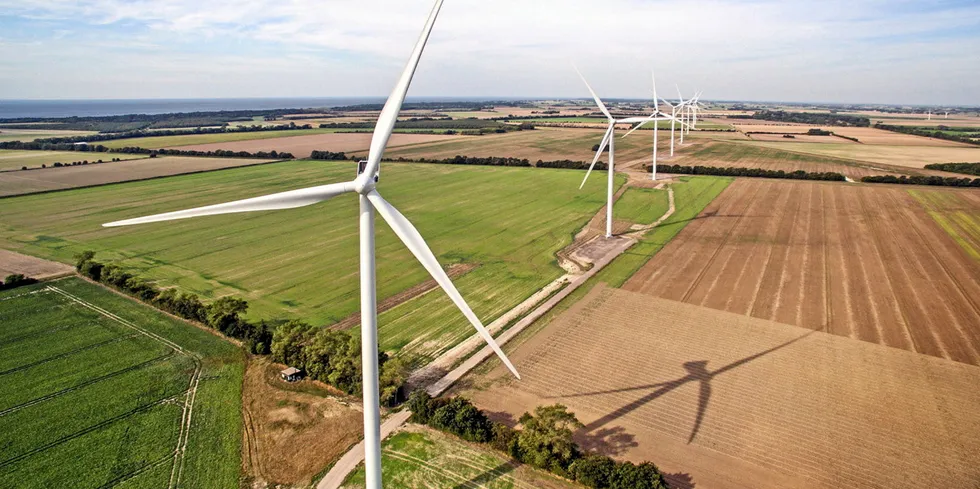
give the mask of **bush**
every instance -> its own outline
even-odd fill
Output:
[[[599,455],[591,455],[586,457],[579,459],[572,463],[569,470],[575,481],[588,487],[597,489],[609,487],[614,472],[616,468],[616,464],[610,457]]]
[[[562,476],[568,476],[567,469],[574,460],[580,456],[580,452],[573,438],[574,430],[583,426],[571,412],[562,404],[535,408],[534,414],[526,413],[519,419],[522,426],[517,438],[520,460],[533,466],[545,469]]]
[[[659,470],[654,464],[647,462],[636,465],[630,462],[617,463],[612,475],[609,487],[613,489],[667,489],[668,486]]]
[[[21,274],[12,274],[5,277],[5,278],[0,284],[0,290],[5,290],[38,283],[38,280]]]
[[[919,176],[921,175],[905,176],[884,175],[882,176],[867,176],[862,178],[861,181],[867,183],[886,183],[908,185],[946,186],[950,187],[980,187],[980,178],[974,179],[965,178],[930,176]]]

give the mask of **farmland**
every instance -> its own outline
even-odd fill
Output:
[[[260,151],[271,151],[288,152],[299,158],[309,157],[313,150],[340,152],[362,151],[365,157],[372,136],[370,132],[358,133],[331,133],[315,135],[295,135],[272,139],[256,139],[244,141],[185,145],[190,143],[181,142],[178,149],[206,151],[222,149],[226,150],[255,152]],[[474,138],[469,136],[451,136],[441,135],[396,133],[391,136],[387,147],[394,148],[449,140],[458,141],[464,141]],[[179,143],[174,143],[170,146],[175,146]]]
[[[114,153],[68,153],[77,159],[88,158],[105,158],[105,163],[30,170],[26,171],[0,172],[0,197],[107,184],[175,175],[262,164],[272,160],[250,159],[170,156],[153,158],[139,158],[114,162],[109,161]],[[123,159],[129,155],[122,155]]]
[[[30,169],[41,168],[42,165],[51,166],[54,162],[68,163],[84,160],[94,162],[99,160],[108,161],[117,156],[125,160],[145,158],[149,155],[110,154],[105,153],[42,151],[0,150],[0,171],[19,170],[25,166]]]
[[[0,427],[5,437],[0,466],[0,485],[7,487],[99,487],[120,484],[130,487],[222,488],[237,485],[240,467],[241,425],[240,403],[242,359],[238,348],[202,331],[77,278],[73,278],[0,292],[0,315],[3,319],[0,370]]]
[[[739,179],[625,285],[627,290],[775,321],[972,364],[980,364],[980,310],[975,298],[980,297],[980,265],[961,248],[905,189],[823,183],[796,183]],[[922,195],[949,191],[921,190]],[[962,201],[975,205],[969,196]]]
[[[573,489],[583,487],[562,480],[543,472],[512,462],[503,454],[475,444],[464,442],[456,438],[425,427],[410,425],[384,442],[382,454],[382,469],[386,486],[409,489],[464,487],[478,487],[488,489]],[[362,467],[350,476],[342,487],[346,489],[364,488],[364,475]]]
[[[973,192],[955,192],[932,190],[925,191],[919,190],[908,191],[918,202],[924,206],[928,213],[942,229],[946,231],[961,247],[968,255],[980,263],[980,194]]]
[[[974,161],[980,159],[980,148],[959,143],[955,146],[915,145],[876,145],[868,144],[856,145],[847,143],[802,143],[792,144],[791,151],[832,158],[839,158],[909,168],[922,168],[925,164],[936,163]],[[788,149],[785,142],[745,142],[741,144],[778,149]]]
[[[336,131],[329,129],[310,129],[304,130],[261,131],[253,132],[236,132],[205,134],[197,134],[174,136],[164,136],[121,139],[100,142],[100,144],[109,148],[119,148],[135,146],[152,149],[169,147],[215,143],[222,143],[266,139],[271,139],[322,134],[328,134]]]
[[[901,487],[910,479],[922,479],[938,487],[971,487],[980,476],[980,425],[975,414],[980,395],[974,387],[980,380],[980,368],[763,320],[625,291],[599,287],[510,354],[523,380],[513,381],[499,364],[484,376],[468,376],[469,386],[460,391],[501,421],[510,422],[537,405],[565,403],[585,425],[576,438],[585,447],[631,461],[654,460],[666,473],[688,473],[696,487],[729,488],[780,488]]]
[[[347,317],[358,309],[356,198],[338,198],[324,204],[284,212],[226,216],[128,228],[100,228],[104,222],[350,179],[353,171],[350,163],[298,161],[0,200],[4,222],[0,232],[0,247],[70,263],[74,254],[85,249],[96,250],[101,260],[118,264],[164,286],[175,285],[210,299],[229,294],[249,300],[251,318],[300,318],[318,324],[329,324]],[[580,191],[581,171],[438,165],[385,164],[383,194],[415,223],[443,264],[470,263],[478,267],[455,282],[478,316],[489,322],[562,274],[553,253],[570,243],[574,232],[590,219],[604,203],[605,180],[594,178]],[[472,333],[471,327],[442,293],[430,293],[402,304],[380,315],[381,345],[387,350],[399,350],[413,358],[431,358]],[[379,298],[389,297],[426,280],[428,275],[384,224],[380,224],[377,233]]]
[[[37,139],[41,139],[59,137],[65,137],[87,135],[96,133],[89,131],[74,131],[52,130],[40,128],[38,129],[11,129],[0,125],[0,142],[17,141],[28,142]]]
[[[697,139],[685,146],[673,159],[664,160],[670,164],[691,166],[700,165],[707,166],[757,168],[790,172],[798,170],[809,172],[836,172],[855,179],[865,176],[892,173],[881,169],[873,169],[859,163],[842,159],[804,154],[786,150],[799,145],[792,143],[779,143],[772,147],[763,147],[733,142]]]

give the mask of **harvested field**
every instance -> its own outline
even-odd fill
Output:
[[[9,172],[0,172],[0,197],[107,184],[175,175],[262,164],[273,160],[168,156],[88,165]]]
[[[812,128],[820,128],[820,126],[807,125],[790,123],[777,124],[767,121],[741,121],[732,123],[736,129],[742,132],[785,133],[798,134],[805,134]]]
[[[0,142],[15,141],[29,142],[37,139],[41,139],[59,137],[66,137],[96,134],[95,132],[87,131],[70,131],[43,129],[9,129],[0,125]]]
[[[923,207],[903,188],[847,184],[738,179],[706,210],[624,285],[627,290],[794,325],[980,366],[980,265],[935,223]]]
[[[542,128],[532,131],[523,131],[452,140],[392,149],[386,152],[386,157],[427,158],[449,158],[459,155],[479,157],[503,156],[529,159],[530,161],[567,159],[577,161],[591,161],[595,153],[591,148],[601,141],[604,131],[593,129],[563,128]],[[650,151],[650,138],[641,137],[619,138],[615,141],[617,162],[624,162],[647,155]],[[618,134],[625,134],[626,125],[621,125],[622,130]],[[608,157],[604,157],[602,161],[608,161]]]
[[[192,145],[202,145],[211,143],[245,141],[291,137],[335,133],[336,129],[315,129],[274,130],[249,132],[234,132],[203,134],[194,134],[170,136],[162,136],[131,138],[112,140],[98,143],[109,148],[138,147],[153,149]],[[280,122],[274,125],[281,125]]]
[[[633,462],[651,460],[668,473],[690,475],[685,487],[775,489],[899,488],[914,480],[928,481],[930,487],[973,488],[980,475],[980,368],[777,323],[598,286],[591,293],[510,355],[524,380],[512,380],[498,362],[486,377],[468,377],[471,386],[461,392],[499,420],[510,423],[537,405],[565,403],[586,426],[576,435],[580,445]]]
[[[329,133],[325,134],[258,139],[233,142],[223,142],[176,147],[177,149],[207,151],[220,149],[224,150],[253,152],[262,151],[275,151],[292,153],[296,158],[306,158],[315,150],[339,152],[349,152],[362,151],[365,157],[370,144],[371,132],[362,133]],[[463,141],[476,138],[468,136],[456,136],[396,133],[391,136],[388,144],[389,148],[448,140]]]
[[[342,400],[324,384],[308,380],[292,383],[283,382],[278,375],[283,366],[271,363],[267,358],[255,357],[248,362],[243,385],[243,410],[245,417],[245,437],[243,445],[243,460],[247,461],[247,475],[254,482],[296,485],[307,484],[315,475],[334,462],[352,445],[358,442],[362,436],[362,410]]]
[[[29,169],[40,169],[42,165],[51,166],[56,162],[65,163],[80,161],[96,162],[101,159],[106,162],[111,161],[113,157],[127,160],[147,158],[148,155],[113,154],[103,153],[79,152],[35,151],[5,150],[0,150],[0,171],[19,171],[25,166]]]
[[[776,149],[790,149],[795,152],[862,162],[920,169],[927,164],[934,163],[961,162],[971,162],[980,160],[980,147],[958,143],[954,146],[918,145],[919,146],[899,145],[846,144],[842,143],[827,144],[809,143],[800,143],[787,147],[787,143],[779,142],[744,142],[743,144]],[[926,138],[920,138],[928,142],[936,140]]]
[[[833,136],[821,136],[802,134],[794,134],[791,139],[779,134],[749,134],[750,139],[758,141],[783,142],[788,144],[795,143],[815,143],[820,144],[825,143],[848,144],[857,144],[857,143],[846,139]]]
[[[45,279],[73,273],[75,269],[68,265],[21,254],[6,250],[0,248],[0,280],[9,275],[14,274],[22,274],[28,277],[39,279]]]
[[[970,148],[971,146],[966,144],[947,140],[912,135],[872,128],[850,127],[831,127],[826,129],[832,131],[836,134],[856,138],[863,144],[873,145],[896,146],[917,146]]]
[[[791,143],[780,144],[776,147],[762,147],[753,145],[709,140],[696,140],[682,149],[673,159],[664,159],[665,164],[693,166],[697,165],[723,167],[758,168],[790,172],[800,170],[810,172],[837,172],[856,180],[864,176],[897,173],[894,171],[869,165],[865,166],[848,160],[797,153],[780,149],[796,147]],[[903,169],[902,174],[909,172]]]

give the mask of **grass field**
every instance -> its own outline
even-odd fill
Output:
[[[25,166],[30,169],[39,168],[43,165],[51,166],[54,162],[68,163],[86,160],[93,162],[98,160],[109,161],[115,157],[120,157],[124,160],[140,159],[148,157],[145,155],[111,154],[103,153],[74,152],[40,151],[0,150],[0,171],[20,170]]]
[[[207,218],[129,228],[100,228],[103,222],[350,179],[351,163],[296,161],[247,168],[0,200],[0,246],[64,262],[83,249],[97,250],[100,259],[119,264],[145,277],[211,298],[231,294],[249,300],[251,318],[300,318],[319,324],[337,322],[358,310],[356,199],[345,196],[320,205],[288,211]],[[572,235],[603,205],[605,181],[592,178],[583,191],[578,190],[582,171],[438,165],[385,164],[381,192],[417,226],[443,264],[465,262],[478,266],[455,282],[478,315],[488,323],[561,274],[554,253],[571,242]],[[427,294],[385,312],[380,319],[382,345],[388,349],[403,349],[415,357],[432,357],[472,333],[470,326],[441,292]],[[377,238],[379,298],[384,299],[424,281],[429,276],[379,219]]]
[[[584,487],[557,478],[546,473],[513,462],[503,454],[476,444],[468,443],[437,431],[421,426],[410,425],[402,431],[391,436],[383,443],[382,460],[384,486],[402,489],[454,488],[513,489],[572,489]],[[350,475],[342,487],[346,489],[356,489],[365,487],[363,466]]]
[[[931,190],[909,190],[909,192],[918,202],[924,206],[928,213],[939,226],[956,241],[965,252],[976,261],[980,262],[980,196],[975,192],[954,192],[929,189]]]
[[[629,188],[616,202],[614,206],[614,219],[626,220],[638,224],[651,224],[668,211],[669,207],[669,199],[666,191],[654,189],[638,188]]]
[[[322,129],[317,128],[305,130],[261,131],[253,132],[240,132],[209,134],[198,134],[174,136],[166,136],[135,138],[106,141],[97,143],[110,148],[119,148],[133,146],[152,149],[181,146],[203,144],[264,139],[332,133],[338,131],[334,129]]]
[[[158,487],[212,488],[235,487],[240,472],[242,355],[236,347],[214,336],[77,278],[71,278],[0,292],[0,429],[4,434],[0,463],[0,486],[7,487]]]

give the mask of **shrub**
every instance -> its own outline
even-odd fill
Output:
[[[597,489],[609,487],[614,472],[616,468],[616,464],[610,457],[599,455],[591,455],[577,460],[572,463],[569,469],[570,473],[576,481],[588,487]]]
[[[647,462],[636,465],[630,462],[617,463],[612,475],[609,487],[613,489],[667,489],[668,486],[659,470],[654,464]]]
[[[35,279],[21,274],[9,274],[0,284],[0,290],[11,289],[18,287],[34,284],[39,281]]]

